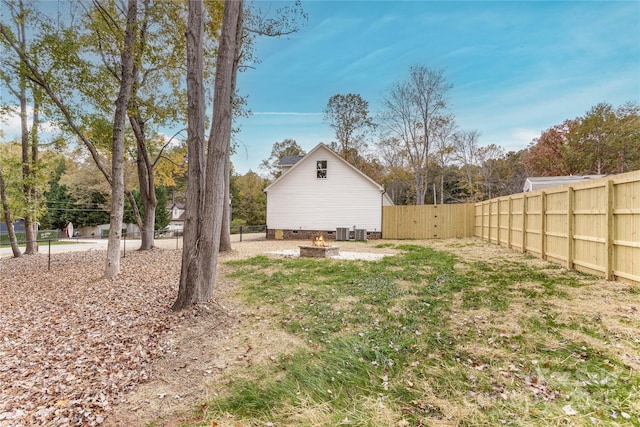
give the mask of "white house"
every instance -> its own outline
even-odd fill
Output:
[[[170,212],[170,222],[167,227],[170,232],[177,233],[182,233],[183,231],[185,219],[185,205],[182,203],[173,202],[173,203],[167,205],[166,209]]]
[[[383,187],[347,162],[326,146],[321,143],[300,159],[292,166],[287,168],[279,178],[264,189],[267,194],[267,239],[312,239],[322,232],[327,238],[335,237],[336,230],[348,228],[350,233],[355,229],[366,230],[369,238],[380,238],[382,227],[382,206],[394,204]]]

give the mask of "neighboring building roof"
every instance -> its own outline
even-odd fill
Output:
[[[294,165],[305,156],[286,156],[282,158],[278,161],[278,166],[283,167],[290,167]]]
[[[173,203],[168,203],[166,207],[168,211],[169,210],[170,210],[176,207],[176,208],[184,210],[186,206],[186,204],[185,203],[175,202],[171,202]]]
[[[185,207],[186,207],[185,203],[174,202],[167,204],[166,209],[170,212],[171,216],[170,221],[174,222],[175,221],[185,221],[186,214]],[[177,208],[178,214],[177,216],[174,215]]]
[[[523,190],[525,192],[536,191],[545,188],[557,186],[566,185],[591,179],[603,178],[606,175],[571,175],[569,176],[536,177],[530,177],[526,179]]]

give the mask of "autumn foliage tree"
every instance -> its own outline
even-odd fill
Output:
[[[266,223],[266,195],[263,190],[266,187],[267,181],[251,170],[243,175],[232,175],[231,180],[231,190],[233,205],[233,221],[235,225],[260,225]]]
[[[89,82],[96,83],[96,90],[100,90],[103,83],[87,60],[81,58],[82,47],[77,32],[79,28],[73,25],[66,26],[61,23],[57,26],[45,25],[41,26],[43,46],[39,50],[37,55],[26,49],[8,26],[0,21],[0,35],[3,42],[19,59],[21,68],[51,106],[51,110],[57,113],[59,125],[74,133],[87,148],[96,164],[111,186],[111,200],[110,231],[105,272],[105,278],[114,278],[120,271],[120,247],[122,220],[124,201],[124,141],[127,119],[127,109],[132,90],[134,61],[134,46],[136,42],[137,12],[138,1],[128,0],[120,11],[125,17],[125,25],[120,34],[122,46],[118,71],[119,78],[117,93],[109,113],[100,118],[110,117],[109,145],[111,157],[110,169],[99,152],[100,147],[95,145],[87,126],[94,115],[87,114],[75,99],[76,109],[70,105],[70,101],[78,94],[77,86]],[[99,6],[101,2],[95,1],[94,5]]]
[[[607,103],[601,103],[590,109],[584,116],[569,120],[545,130],[540,137],[533,141],[523,159],[528,176],[556,176],[584,174],[608,174],[625,172],[640,169],[640,110],[637,104],[629,103],[615,109]]]

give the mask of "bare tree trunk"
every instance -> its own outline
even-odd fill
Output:
[[[187,138],[188,173],[187,184],[181,272],[177,299],[172,306],[172,310],[179,310],[199,302],[198,290],[201,273],[199,237],[201,229],[201,220],[200,215],[204,201],[203,197],[205,172],[204,139],[204,104],[203,63],[203,5],[201,1],[191,0],[188,3],[188,18],[186,35],[187,55],[187,113],[188,117]]]
[[[132,90],[134,61],[133,48],[135,44],[137,12],[137,0],[128,0],[127,20],[122,57],[122,75],[119,95],[116,101],[116,107],[113,124],[111,185],[112,189],[112,206],[110,218],[110,230],[107,251],[107,259],[105,271],[105,278],[114,278],[120,272],[120,251],[121,231],[123,222],[124,204],[124,140],[127,117],[127,109]]]
[[[37,235],[35,231],[36,222],[33,213],[34,211],[33,188],[35,184],[32,178],[33,172],[30,157],[30,141],[27,120],[27,109],[26,88],[21,86],[20,93],[21,124],[22,162],[22,168],[23,190],[25,205],[25,213],[24,217],[25,223],[25,237],[26,243],[25,250],[25,254],[30,255],[38,253],[37,240]]]
[[[211,296],[215,287],[215,277],[218,259],[223,210],[225,180],[224,173],[231,128],[232,108],[232,75],[237,29],[243,1],[225,0],[221,37],[217,59],[214,92],[214,112],[206,159],[206,172],[198,167],[191,169],[191,144],[199,142],[200,135],[204,135],[204,99],[202,85],[202,3],[198,1],[189,1],[189,23],[187,32],[188,90],[188,108],[189,120],[189,166],[183,260],[178,297],[172,308],[178,310],[199,302],[207,301]],[[199,208],[196,214],[188,210],[197,203]],[[203,195],[198,202],[193,199],[199,195]],[[194,159],[198,161],[205,156],[199,152],[201,157]]]
[[[425,200],[427,189],[427,178],[426,173],[422,167],[417,167],[415,174],[415,179],[416,205],[425,205]]]
[[[2,170],[0,166],[0,202],[1,200],[4,215],[4,219],[7,226],[8,234],[9,239],[14,258],[22,256],[19,246],[18,246],[12,219],[10,211],[10,208],[6,194],[4,178]]]
[[[26,242],[25,253],[29,255],[36,254],[38,250],[37,241],[37,235],[35,231],[36,220],[33,213],[35,210],[33,196],[35,183],[31,176],[34,174],[33,166],[30,157],[30,142],[28,126],[27,99],[27,93],[28,79],[25,73],[21,71],[19,79],[19,94],[18,94],[20,106],[21,132],[22,165],[23,192],[25,204],[25,213],[24,217],[25,223],[25,238]],[[18,38],[21,50],[26,51],[26,37],[25,24],[23,21],[19,26],[19,33]],[[18,5],[21,16],[25,16],[24,5],[21,0]],[[36,131],[37,123],[36,125],[37,115],[34,118],[34,131]]]
[[[231,133],[229,133],[229,140],[226,149],[225,174],[224,209],[223,208],[222,227],[219,248],[220,252],[228,252],[232,250],[230,229],[231,223],[230,185],[231,175],[231,163],[230,159],[231,151]],[[231,90],[232,97],[235,96],[238,70],[241,57],[241,44],[243,29],[242,8],[241,8],[236,30],[236,35],[234,53],[234,58],[232,71]]]
[[[144,159],[149,157],[145,144],[138,142],[138,161],[137,161],[140,189],[140,197],[144,210],[144,215],[140,229],[141,233],[141,243],[140,250],[151,250],[154,246],[155,218],[157,206],[157,199],[155,193],[155,189],[153,169],[148,167],[148,162]]]
[[[157,206],[157,201],[153,201],[148,197],[142,200],[145,211],[144,210],[143,226],[141,229],[141,245],[140,250],[149,250],[155,248],[155,218]],[[153,199],[156,199],[154,190]]]
[[[231,227],[231,217],[230,194],[230,155],[229,150],[227,150],[224,175],[225,177],[223,201],[223,210],[219,250],[221,252],[228,252],[232,251],[230,225]]]
[[[225,0],[222,30],[216,65],[216,72],[214,89],[213,120],[208,143],[205,203],[206,208],[203,223],[201,242],[203,246],[203,281],[201,291],[201,297],[204,302],[211,298],[215,285],[215,279],[219,250],[220,237],[224,207],[225,181],[229,180],[225,177],[226,161],[228,157],[232,121],[233,85],[233,75],[238,29],[243,0]]]
[[[144,219],[140,218],[139,211],[136,216],[136,220],[141,231],[141,245],[140,250],[148,250],[154,247],[155,216],[157,205],[157,199],[155,193],[155,182],[154,169],[146,143],[146,139],[144,127],[144,121],[138,117],[130,115],[129,118],[137,143],[137,168],[141,202],[144,208]]]
[[[420,177],[418,173],[416,171],[416,174],[414,178],[414,182],[415,198],[416,198],[415,205],[420,205],[424,204],[423,198],[421,202],[420,197],[422,193],[420,183]]]
[[[27,179],[28,183],[25,187],[25,194],[27,201],[25,220],[25,233],[26,241],[25,253],[34,254],[38,252],[37,231],[38,226],[36,212],[38,203],[37,196],[36,172],[38,160],[39,143],[38,139],[39,131],[39,122],[40,102],[38,98],[38,90],[34,84],[32,89],[33,95],[33,114],[31,131],[29,137],[30,154],[27,155],[28,169]]]

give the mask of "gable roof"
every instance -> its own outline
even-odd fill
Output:
[[[528,177],[525,182],[523,190],[525,192],[535,191],[541,189],[556,186],[566,185],[591,179],[603,178],[606,175],[571,175],[569,176],[561,176],[539,177]]]
[[[172,210],[174,207],[179,209],[184,210],[186,206],[186,204],[185,203],[177,202],[170,202],[172,203],[167,203],[166,208],[168,210]]]
[[[386,194],[384,187],[379,184],[345,160],[323,143],[320,143],[315,147],[292,166],[283,172],[276,180],[266,187],[263,191],[268,192],[270,188],[277,184],[296,168],[306,160],[304,159],[311,158],[312,154],[321,149],[324,149],[331,155],[358,174],[374,186],[378,188],[382,194],[383,194],[390,200]]]

